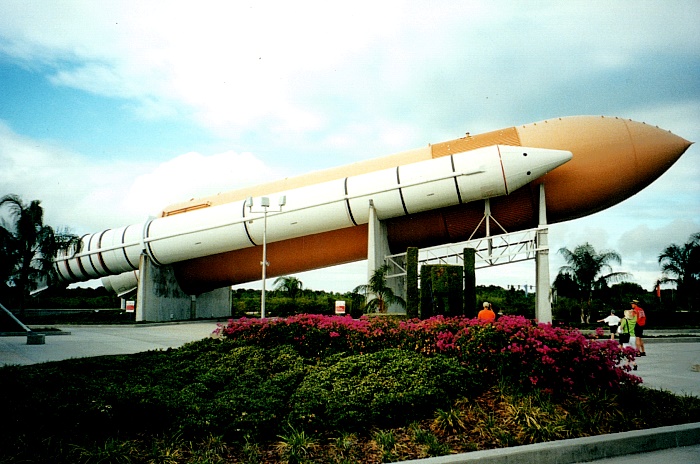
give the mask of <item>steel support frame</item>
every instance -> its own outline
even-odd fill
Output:
[[[481,224],[486,223],[486,236],[478,239],[472,239],[462,242],[419,249],[419,265],[428,264],[463,265],[463,249],[472,247],[475,251],[475,268],[477,269],[525,261],[534,259],[536,264],[536,305],[535,310],[536,318],[539,322],[552,323],[549,265],[548,228],[547,222],[544,184],[540,184],[539,196],[538,227],[515,232],[507,232],[491,215],[489,200],[485,200],[484,216],[470,237],[474,236]],[[391,266],[386,279],[405,279],[406,273],[405,262],[406,252],[384,256],[384,261]],[[491,235],[491,221],[502,231],[496,235]]]

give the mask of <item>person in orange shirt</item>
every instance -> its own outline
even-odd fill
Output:
[[[645,347],[643,339],[643,334],[646,323],[646,319],[645,312],[639,305],[639,300],[632,300],[630,303],[633,312],[637,320],[634,330],[634,334],[636,342],[636,348],[639,353],[639,356],[646,356]]]
[[[483,309],[479,312],[477,317],[479,321],[488,322],[492,322],[496,320],[496,315],[493,310],[490,303],[484,301],[483,305]]]

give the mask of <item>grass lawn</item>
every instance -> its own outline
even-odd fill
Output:
[[[270,462],[377,463],[700,421],[700,398],[646,389],[632,373],[619,366],[632,354],[607,341],[588,338],[576,330],[540,325],[524,319],[504,317],[492,325],[461,318],[402,321],[315,316],[298,316],[286,319],[233,321],[222,327],[220,337],[192,343],[179,349],[0,368],[0,394],[5,399],[0,424],[0,463],[30,462],[75,463],[265,463]]]

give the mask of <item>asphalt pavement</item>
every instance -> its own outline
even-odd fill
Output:
[[[526,463],[541,464],[570,464],[588,462],[603,464],[656,464],[667,463],[700,464],[700,423],[560,441],[495,450],[491,450],[410,461],[425,464],[491,463],[496,464]],[[217,322],[200,321],[196,322],[118,326],[59,326],[60,334],[46,335],[44,344],[30,345],[26,336],[0,336],[0,365],[25,365],[83,357],[134,353],[180,347],[186,343],[209,337],[217,327]],[[700,337],[650,338],[645,339],[647,356],[637,358],[638,369],[635,373],[643,379],[643,385],[681,395],[700,396]]]

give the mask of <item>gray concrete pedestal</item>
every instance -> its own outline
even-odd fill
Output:
[[[32,332],[28,332],[27,335],[27,345],[44,345],[45,343],[45,334],[41,333]]]

